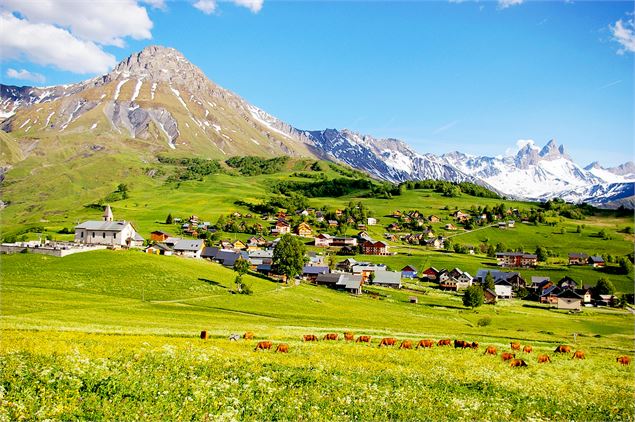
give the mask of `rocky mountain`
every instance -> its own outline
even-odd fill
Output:
[[[17,137],[37,137],[52,133],[61,137],[79,134],[104,137],[110,136],[149,141],[156,147],[179,149],[183,152],[220,158],[240,154],[312,156],[302,139],[292,137],[285,132],[291,130],[288,126],[229,91],[222,88],[211,81],[179,52],[170,48],[150,46],[119,63],[110,73],[76,84],[42,88],[1,86],[0,111],[5,118],[0,125],[0,129]]]
[[[597,162],[583,168],[572,161],[562,146],[551,140],[542,149],[529,142],[512,157],[482,157],[453,152],[441,156],[417,152],[405,143],[394,138],[380,139],[343,129],[301,130],[272,116],[211,81],[179,52],[171,48],[150,46],[120,62],[110,73],[77,84],[38,88],[0,85],[0,128],[5,134],[0,141],[13,154],[3,154],[0,161],[0,177],[17,162],[34,155],[41,157],[54,156],[59,160],[67,160],[71,157],[91,157],[102,154],[140,155],[139,160],[145,163],[156,158],[157,154],[191,155],[222,159],[234,155],[251,155],[270,156],[283,155],[317,157],[344,163],[387,181],[400,182],[407,180],[439,179],[457,182],[468,181],[482,185],[509,197],[537,200],[560,197],[573,201],[615,205],[632,199],[635,165],[630,162],[615,168],[604,169]],[[42,157],[42,165],[48,165]]]

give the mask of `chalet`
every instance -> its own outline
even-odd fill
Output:
[[[357,238],[351,237],[342,237],[332,236],[328,234],[320,234],[314,238],[315,246],[320,247],[342,247],[347,246],[352,247],[357,246]]]
[[[299,236],[306,237],[311,237],[312,235],[312,230],[309,224],[305,222],[301,222],[298,226],[296,230],[296,234]]]
[[[252,267],[256,267],[263,264],[272,264],[273,252],[272,250],[257,250],[249,252],[248,259]]]
[[[439,286],[441,289],[458,291],[459,290],[464,289],[472,285],[473,278],[468,272],[464,272],[457,268],[455,268],[449,272],[443,273],[439,280]]]
[[[444,228],[447,230],[457,230],[457,227],[450,223],[449,223],[444,226]]]
[[[360,243],[365,241],[367,240],[371,241],[373,240],[371,236],[365,231],[360,231],[356,236],[356,237]]]
[[[507,221],[507,227],[512,228],[516,227],[515,226],[515,222],[514,220],[511,220]]]
[[[376,278],[378,273],[387,271],[385,265],[381,264],[358,263],[350,268],[353,274],[361,275],[363,282],[367,281],[371,273],[374,273]]]
[[[495,283],[499,280],[504,280],[510,283],[514,289],[518,289],[526,286],[526,282],[520,275],[518,272],[508,272],[497,270],[479,269],[473,281],[482,285],[484,282],[488,272],[491,274],[494,279]]]
[[[401,269],[401,277],[404,278],[408,278],[412,279],[416,278],[417,274],[417,271],[413,266],[407,265]]]
[[[171,235],[162,231],[152,231],[150,239],[153,241],[159,242],[163,242],[168,239]]]
[[[386,287],[397,288],[397,289],[401,288],[401,272],[385,271],[379,271],[375,273],[375,277],[372,283],[374,285],[382,286]]]
[[[498,299],[512,299],[512,284],[508,281],[504,279],[500,279],[495,281],[495,292]]]
[[[499,229],[506,229],[507,227],[506,223],[504,222],[498,222],[497,225]]]
[[[596,306],[615,306],[617,298],[614,295],[608,294],[604,295],[599,295],[599,299],[595,302]]]
[[[377,224],[377,219],[372,217],[368,217],[367,219],[367,223],[365,223],[369,226],[372,226]]]
[[[458,210],[452,214],[452,218],[453,216],[457,221],[461,222],[465,222],[469,220],[471,218],[470,214],[468,214],[464,213],[459,210]]]
[[[543,290],[540,296],[540,303],[544,303],[553,305],[557,305],[558,301],[558,296],[563,290],[556,285],[551,285]]]
[[[291,229],[291,228],[290,224],[286,221],[281,219],[276,222],[275,226],[271,231],[272,234],[282,235],[285,234],[290,233]]]
[[[537,265],[537,256],[533,254],[529,254],[520,252],[503,252],[501,253],[496,253],[496,257],[499,266],[508,267],[532,267]]]
[[[485,289],[484,290],[484,303],[489,304],[495,304],[496,302],[497,297],[496,293],[488,288],[487,288]]]
[[[317,247],[330,247],[331,245],[332,240],[332,236],[328,234],[322,233],[320,234],[314,238],[314,245]]]
[[[336,264],[336,269],[342,271],[348,272],[352,272],[353,267],[359,263],[353,258],[348,258]]]
[[[319,285],[324,285],[337,290],[344,290],[356,295],[360,295],[362,292],[361,288],[362,284],[362,276],[358,275],[341,273],[326,273],[324,274],[319,274],[314,282]]]
[[[328,226],[331,227],[338,227],[339,224],[337,220],[328,220]]]
[[[235,240],[231,245],[233,249],[238,250],[242,250],[246,249],[247,246],[241,241],[239,240]]]
[[[587,254],[583,253],[569,253],[568,256],[568,265],[583,265],[587,264],[587,260],[589,257]]]
[[[605,266],[605,262],[603,258],[599,256],[590,256],[587,260],[588,265],[592,266],[593,267],[603,267]]]
[[[590,288],[583,288],[581,289],[576,289],[575,292],[583,298],[583,304],[590,304],[592,301],[592,292]]]
[[[193,215],[189,217],[188,221],[191,223],[197,224],[199,221],[199,220],[198,216],[194,215]]]
[[[257,236],[251,236],[247,241],[248,244],[251,244],[259,246],[265,246],[267,242],[265,238],[261,236],[255,237]]]
[[[436,223],[440,222],[440,218],[438,216],[434,215],[430,215],[428,218],[428,221],[432,223]]]
[[[400,231],[402,230],[398,223],[392,223],[386,228],[390,231]]]
[[[566,290],[564,289],[572,290],[576,289],[578,287],[578,283],[570,277],[566,276],[564,277],[558,281],[558,285],[561,289]]]
[[[143,246],[144,240],[136,231],[130,222],[123,221],[113,221],[113,212],[108,204],[104,212],[102,221],[86,221],[76,226],[74,239],[75,243],[99,245],[105,245],[113,247],[139,247]]]
[[[531,283],[528,287],[528,289],[538,294],[542,292],[546,287],[548,287],[553,284],[550,280],[550,277],[540,276],[532,276],[531,279]]]
[[[169,246],[164,243],[157,243],[153,245],[152,245],[147,248],[146,248],[145,252],[149,254],[164,255],[168,256],[173,254],[173,249]]]
[[[557,295],[557,303],[556,305],[558,309],[573,310],[581,310],[583,299],[583,297],[578,294],[573,290],[566,289]]]
[[[204,241],[199,239],[189,240],[191,239],[182,239],[174,245],[174,254],[189,257],[196,258],[200,258],[204,245]]]
[[[329,267],[325,266],[316,266],[304,265],[302,272],[302,276],[303,278],[314,282],[319,274],[325,274],[330,272]]]
[[[402,216],[402,212],[398,210],[396,210],[392,213],[392,217],[395,218],[400,218]]]
[[[445,245],[445,239],[441,236],[440,236],[433,239],[427,239],[425,242],[426,246],[431,247],[435,249],[443,249]]]
[[[422,278],[426,279],[429,281],[436,281],[439,274],[439,272],[436,268],[432,267],[430,267],[425,270],[421,273]]]
[[[382,241],[370,241],[366,240],[362,245],[362,249],[364,254],[371,255],[390,255],[389,249],[389,245]]]
[[[325,258],[322,254],[318,255],[315,251],[310,251],[306,253],[308,260],[306,265],[315,266],[324,266],[325,264]]]
[[[220,249],[213,260],[227,267],[233,267],[236,261],[239,259],[249,260],[249,255],[245,252],[239,252],[232,250],[228,250]]]
[[[335,213],[337,217],[339,217],[343,215],[343,210],[339,209],[336,209]]]

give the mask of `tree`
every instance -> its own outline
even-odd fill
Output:
[[[630,274],[633,270],[633,265],[628,258],[624,257],[620,257],[622,258],[619,258],[619,266],[622,274]]]
[[[484,301],[484,295],[483,291],[480,286],[474,285],[468,287],[465,292],[463,298],[463,302],[464,306],[469,307],[473,309],[474,308],[482,305]]]
[[[301,273],[305,262],[305,246],[300,239],[289,234],[285,234],[274,248],[272,263],[273,270],[279,274],[285,276],[285,282]]]
[[[375,278],[375,272],[374,271],[370,272],[370,273],[368,277],[369,284],[373,284],[373,282]]]
[[[594,289],[594,292],[596,296],[601,295],[613,294],[615,290],[615,288],[611,281],[604,277],[603,277],[598,280],[598,281]]]
[[[171,213],[170,212],[166,218],[165,224],[173,224],[173,218]]]
[[[546,249],[541,246],[538,246],[536,249],[535,253],[537,257],[537,260],[541,262],[546,262],[548,257],[548,253],[547,253]]]
[[[495,281],[490,271],[488,271],[485,278],[484,283],[484,288],[489,289],[493,291],[495,290]]]
[[[239,293],[242,293],[246,286],[242,280],[243,275],[246,274],[250,267],[249,261],[244,259],[240,258],[235,261],[233,268],[238,274],[235,279],[236,288]]]

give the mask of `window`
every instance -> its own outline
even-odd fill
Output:
[[[105,240],[106,235],[104,231],[102,234],[102,238],[104,238]]]
[[[92,236],[94,239],[95,235],[95,232],[92,232]]]
[[[85,237],[84,236],[84,232],[81,232],[80,235],[81,238]]]
[[[116,233],[117,232],[113,233],[113,239],[116,239]]]

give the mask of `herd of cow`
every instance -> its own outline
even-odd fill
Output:
[[[448,346],[453,346],[457,349],[478,349],[479,343],[461,340],[441,339],[436,341],[428,339],[424,339],[419,341],[416,345],[410,340],[402,340],[398,349],[429,348],[433,348],[435,344],[439,347]],[[521,342],[514,341],[510,343],[511,352],[502,352],[501,357],[504,362],[510,361],[510,367],[527,367],[525,360],[516,357],[516,353],[521,351]],[[344,341],[353,341],[356,343],[364,343],[371,344],[371,336],[365,335],[361,335],[356,338],[352,332],[346,332],[344,335]],[[263,350],[271,350],[273,346],[273,341],[259,341],[256,345],[254,351]],[[398,342],[397,338],[387,337],[380,340],[379,347],[395,346]],[[553,353],[562,354],[568,354],[572,352],[571,346],[565,345],[558,345]],[[289,344],[281,343],[276,346],[275,352],[280,353],[289,353]],[[617,363],[625,366],[631,364],[631,358],[626,355],[617,357]],[[550,363],[551,359],[549,355],[540,353],[537,357],[537,363]],[[323,341],[337,341],[340,336],[336,333],[329,333],[324,335]],[[302,341],[306,342],[316,342],[320,339],[314,334],[303,335]],[[483,354],[497,356],[499,350],[494,346],[488,346]],[[572,353],[572,359],[585,359],[585,351],[577,350]],[[526,355],[530,354],[534,351],[531,345],[525,345],[522,348],[522,353]],[[242,338],[248,340],[254,340],[254,332],[245,332]],[[205,331],[201,331],[201,339],[207,339],[209,334]],[[230,340],[236,340],[240,337],[233,333]]]

